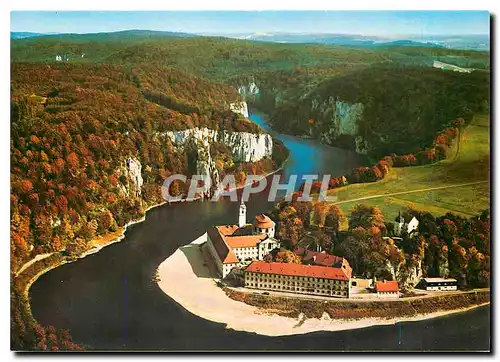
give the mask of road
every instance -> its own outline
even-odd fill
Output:
[[[490,182],[487,180],[485,181],[481,181],[459,184],[451,185],[425,188],[414,190],[391,193],[382,194],[374,195],[367,196],[354,199],[346,200],[335,202],[332,204],[336,205],[353,202],[383,197],[387,197],[401,195],[422,192],[438,190],[450,188],[461,187],[479,184],[486,183]]]

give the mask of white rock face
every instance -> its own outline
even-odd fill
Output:
[[[318,101],[317,99],[313,99],[311,103],[311,109],[315,114],[319,113],[323,114],[323,123],[322,128],[327,130],[320,133],[318,136],[321,142],[332,144],[339,136],[344,135],[355,136],[356,146],[356,151],[359,153],[366,153],[366,146],[363,139],[357,135],[358,130],[357,125],[363,114],[364,107],[362,103],[349,103],[340,101],[331,96],[325,101]],[[323,127],[325,122],[327,127]]]
[[[363,104],[359,103],[350,104],[340,101],[336,101],[336,116],[339,121],[339,130],[341,134],[355,135],[357,131],[357,121],[361,118],[363,111]]]
[[[230,106],[231,111],[241,114],[245,117],[248,118],[249,116],[247,103],[244,101],[236,103],[231,103]]]
[[[325,139],[325,141],[334,139],[342,134],[354,136],[357,131],[357,121],[361,118],[363,111],[363,105],[360,103],[356,103],[352,104],[337,100],[334,97],[330,96],[327,101],[321,103],[314,99],[311,104],[311,109],[316,112],[320,112],[326,116],[325,118],[328,124],[328,131],[321,134],[321,137]]]
[[[55,217],[53,218],[51,218],[50,223],[51,223],[51,227],[54,228],[55,228],[61,225],[61,220],[59,218]]]
[[[239,94],[244,95],[242,96],[254,95],[254,96],[260,93],[260,89],[259,88],[255,83],[256,82],[251,82],[247,85],[243,85],[238,87],[238,90]]]
[[[219,172],[210,154],[210,142],[206,139],[199,139],[197,145],[198,157],[196,167],[196,171],[198,175],[208,175],[214,184],[218,184],[220,181],[220,177]],[[204,192],[208,192],[209,188],[207,184],[204,188]]]
[[[124,174],[130,182],[129,187],[129,192],[133,192],[137,196],[141,196],[141,190],[143,183],[143,179],[141,174],[142,166],[139,160],[135,158],[129,158],[125,160]]]
[[[213,142],[221,142],[227,145],[230,150],[235,161],[246,162],[255,162],[267,157],[271,157],[273,145],[272,138],[269,134],[255,134],[244,132],[236,132],[218,131],[205,128],[194,128],[181,131],[168,131],[163,134],[171,139],[173,144],[178,147],[183,147],[189,142],[194,140],[196,142],[198,155],[196,168],[199,175],[209,175],[214,185],[219,182],[219,174],[214,162],[210,155],[210,144]],[[204,191],[209,191],[207,187]]]
[[[248,162],[255,162],[260,160],[265,157],[271,157],[273,145],[272,138],[269,134],[264,133],[258,134],[254,134],[246,132],[232,132],[212,130],[207,128],[194,128],[181,131],[170,131],[163,133],[170,138],[175,145],[182,146],[186,144],[189,139],[193,138],[197,140],[206,140],[208,145],[212,142],[224,142],[229,148],[235,161]]]
[[[392,278],[392,280],[396,280],[396,274],[397,272],[394,267],[389,260],[386,260],[386,270],[391,274]]]
[[[407,289],[413,289],[419,282],[423,276],[422,265],[422,261],[419,259],[417,264],[407,267],[401,269],[405,270],[401,270],[398,276],[398,280],[402,280],[401,287]],[[400,275],[403,274],[405,275]]]

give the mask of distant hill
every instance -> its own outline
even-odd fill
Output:
[[[462,117],[468,122],[473,114],[487,112],[489,108],[489,74],[485,72],[460,73],[443,71],[428,67],[396,67],[392,65],[367,68],[330,78],[321,83],[307,94],[288,98],[286,102],[275,108],[271,118],[274,127],[283,132],[298,135],[307,135],[337,146],[341,140],[344,146],[350,141],[350,145],[360,150],[364,148],[367,154],[375,159],[391,153],[411,153],[426,147],[440,130],[445,129],[453,119]]]
[[[415,43],[410,46],[402,46],[395,42],[390,46],[367,46],[376,40],[372,37],[362,37],[357,40],[367,44],[362,46],[349,45],[349,35],[333,35],[338,42],[343,41],[343,45],[329,44],[276,43],[221,37],[197,36],[193,34],[143,30],[130,30],[109,33],[48,35],[12,40],[11,45],[11,61],[31,62],[46,61],[54,62],[58,56],[68,57],[70,62],[103,62],[115,64],[136,64],[145,63],[179,68],[184,71],[222,80],[247,74],[251,76],[262,70],[290,70],[306,67],[349,68],[379,63],[393,63],[409,65],[432,66],[433,61],[437,60],[469,68],[489,68],[489,54],[480,52],[420,46]]]
[[[288,43],[305,43],[326,44],[350,46],[374,46],[377,41],[381,41],[381,38],[372,36],[351,35],[345,34],[305,34],[283,33],[255,33],[251,34],[227,35],[228,37],[248,40],[269,42]]]
[[[431,42],[421,42],[410,40],[397,40],[395,41],[378,44],[380,46],[399,46],[416,47],[420,47],[439,48],[446,48],[443,45]]]
[[[427,36],[413,35],[402,36],[398,39],[378,36],[368,36],[352,34],[337,34],[307,33],[303,34],[274,32],[268,33],[253,33],[225,34],[223,35],[232,38],[243,39],[266,42],[289,43],[312,43],[362,47],[397,46],[409,46],[428,47],[433,48],[440,47],[452,49],[475,50],[489,51],[490,44],[489,35],[456,35],[452,36],[442,35]]]
[[[35,37],[46,35],[48,35],[44,33],[26,32],[11,32],[11,39],[21,39]]]
[[[61,33],[57,34],[41,33],[17,32],[11,32],[11,39],[23,39],[36,37],[54,41],[75,42],[104,41],[127,41],[153,39],[177,37],[192,37],[198,35],[187,33],[163,31],[142,30],[138,29],[131,29],[133,30],[128,30],[112,32],[86,33],[81,34],[75,33]]]
[[[51,33],[21,32],[11,32],[11,39],[23,39],[37,37],[52,37],[57,40],[61,36],[66,40],[70,39],[75,42],[82,41],[106,40],[111,41],[125,41],[179,37],[183,38],[201,36],[211,36],[263,42],[299,44],[323,44],[356,47],[371,47],[404,46],[469,50],[489,51],[490,47],[489,35],[458,35],[448,36],[442,35],[430,36],[410,35],[398,38],[392,38],[377,36],[371,36],[351,34],[297,33],[276,32],[262,33],[251,33],[221,34],[209,33],[199,34],[180,32],[134,29],[122,31],[80,34],[68,33],[55,34]]]

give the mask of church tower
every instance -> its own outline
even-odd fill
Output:
[[[242,200],[239,209],[239,221],[238,226],[241,227],[245,225],[246,225],[246,205],[245,205]]]
[[[398,237],[399,236],[402,234],[404,227],[405,221],[403,217],[402,218],[400,210],[397,218],[396,218],[395,233]]]

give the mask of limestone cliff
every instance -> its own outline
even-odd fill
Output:
[[[267,157],[268,158],[272,157],[273,143],[272,137],[268,134],[264,133],[255,134],[244,132],[230,132],[223,130],[213,130],[206,128],[194,128],[181,131],[168,131],[163,134],[170,138],[173,144],[177,147],[183,148],[191,142],[196,142],[197,158],[196,168],[199,175],[209,175],[214,183],[219,181],[219,174],[215,164],[210,155],[210,144],[213,142],[223,142],[230,150],[234,161],[239,162],[255,162]]]
[[[327,101],[323,103],[319,103],[316,99],[312,101],[312,110],[316,112],[320,112],[326,116],[328,116],[323,119],[329,123],[327,123],[328,131],[335,131],[336,134],[324,132],[320,135],[328,141],[330,137],[337,138],[339,134],[342,134],[354,136],[357,131],[357,122],[362,115],[363,109],[363,105],[360,103],[354,103],[352,104],[337,100],[330,96]]]
[[[244,101],[241,102],[233,103],[230,104],[230,110],[234,112],[242,115],[246,118],[250,117],[249,116],[247,103]]]
[[[305,130],[303,125],[298,127],[303,129],[295,133],[306,134],[311,137],[318,139],[324,143],[334,145],[339,145],[339,138],[348,136],[351,145],[358,153],[367,153],[368,147],[365,140],[358,132],[358,125],[363,115],[364,105],[358,102],[349,102],[341,100],[337,97],[329,96],[325,98],[316,97],[306,100],[307,104],[300,109],[289,114],[281,108],[278,113],[282,114],[282,122],[286,128],[287,120],[298,119],[311,119],[315,122],[309,126]],[[253,81],[243,84],[237,86],[238,92],[247,100],[254,102],[259,98],[259,102],[257,106],[274,109],[282,104],[281,100],[282,95],[278,89],[262,89]],[[240,108],[231,104],[231,110],[239,113]],[[277,129],[282,129],[285,133],[289,132],[278,125]],[[344,143],[339,146],[347,146]]]
[[[142,171],[142,164],[137,158],[133,157],[129,157],[124,161],[122,166],[117,170],[116,174],[119,178],[119,186],[121,190],[124,195],[133,196],[137,197],[141,195],[142,193],[141,189],[143,184]]]
[[[259,94],[260,92],[260,90],[256,83],[252,81],[247,84],[238,86],[238,93],[246,97],[247,96],[255,96]]]
[[[223,142],[230,148],[235,161],[248,162],[254,162],[260,160],[265,157],[271,157],[273,144],[272,137],[265,133],[255,134],[244,132],[230,132],[222,130],[213,130],[206,128],[195,128],[179,131],[170,131],[163,133],[170,138],[175,145],[182,146],[186,144],[189,139],[193,138],[199,140],[206,140],[209,147],[210,142]]]
[[[313,126],[315,129],[316,136],[324,143],[333,144],[338,137],[343,135],[356,136],[357,132],[357,124],[363,113],[363,104],[359,103],[354,103],[352,104],[334,99],[331,95],[326,101],[321,103],[314,98],[311,103],[311,109],[314,114],[320,114],[323,121],[322,125]]]

